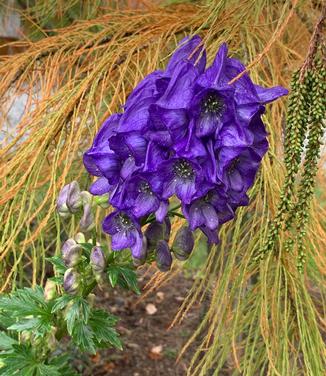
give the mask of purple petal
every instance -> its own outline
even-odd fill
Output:
[[[133,211],[132,211],[136,218],[139,218],[148,214],[154,212],[158,209],[159,205],[159,202],[157,198],[154,194],[150,193],[140,193],[137,197],[135,201]]]
[[[137,132],[131,132],[127,134],[126,133],[125,140],[127,145],[131,153],[134,157],[136,162],[138,165],[143,162],[144,162],[146,154],[147,146],[147,142],[144,137],[143,137]]]
[[[111,213],[103,219],[102,226],[104,232],[110,235],[112,235],[116,234],[119,230],[118,226],[117,225],[117,218],[118,212],[116,211],[112,213]]]
[[[205,224],[210,230],[214,230],[218,227],[219,223],[218,217],[216,211],[212,205],[208,204],[203,204],[201,208],[203,216],[204,216],[205,220]]]
[[[137,171],[139,167],[136,167],[134,158],[132,157],[128,157],[124,162],[120,171],[120,175],[124,180],[126,179],[130,176],[136,171]]]
[[[194,203],[190,206],[189,213],[189,221],[190,227],[192,231],[201,226],[205,223],[205,219],[201,210],[200,203]]]
[[[163,180],[165,181],[163,184],[163,192],[162,194],[163,198],[167,199],[170,197],[175,194],[176,188],[176,183],[177,183],[176,179],[173,179],[173,178],[169,180]]]
[[[265,88],[261,86],[255,84],[255,88],[259,98],[261,104],[266,104],[288,94],[288,90],[282,87],[283,86],[278,86],[270,88]]]
[[[205,147],[203,143],[194,133],[194,122],[193,120],[190,124],[188,133],[187,137],[183,137],[180,141],[175,144],[174,148],[177,153],[178,156],[190,159],[201,157],[205,157],[207,156],[207,152]]]
[[[138,232],[135,237],[135,241],[133,245],[131,247],[131,252],[133,257],[138,259],[144,256],[143,242],[143,238]]]
[[[94,147],[95,147],[107,144],[109,139],[115,132],[117,128],[120,119],[122,115],[123,114],[112,114],[109,118],[105,120],[94,139],[93,146]]]
[[[196,78],[198,74],[196,69],[190,62],[184,61],[178,64],[176,68],[168,86],[164,94],[156,104],[162,107],[169,109],[178,109],[187,108],[189,105],[193,96],[194,84]]]
[[[211,230],[205,226],[204,226],[202,227],[201,228],[202,232],[206,235],[210,244],[217,244],[219,243],[218,232],[217,230]]]
[[[176,194],[179,199],[186,204],[191,202],[192,199],[194,194],[196,193],[196,189],[195,182],[196,181],[192,180],[179,179],[179,180],[176,185]]]
[[[146,171],[155,171],[160,164],[166,159],[166,153],[162,147],[161,147],[153,141],[150,141],[147,148],[146,157],[143,170]]]
[[[100,177],[102,178],[99,178],[94,182],[90,185],[89,192],[94,195],[102,195],[110,191],[112,187],[112,185],[110,185],[108,181],[105,177]]]
[[[89,149],[88,151],[84,153],[83,158],[83,162],[85,167],[89,174],[93,175],[94,176],[102,176],[102,174],[95,162],[95,159],[90,155],[89,155],[92,150],[93,149]]]
[[[113,152],[109,153],[99,152],[92,152],[92,156],[96,162],[96,164],[99,169],[104,176],[112,183],[111,179],[116,180],[119,175],[120,170],[121,166],[120,158],[115,154]]]
[[[196,83],[203,87],[209,88],[213,88],[218,86],[219,85],[221,73],[224,68],[225,62],[227,58],[228,49],[226,44],[224,42],[220,47],[212,64],[209,68],[207,68],[206,72],[199,77]]]
[[[112,235],[111,241],[111,245],[113,250],[120,250],[126,248],[128,248],[134,245],[136,241],[136,235],[137,231],[135,230],[130,231],[126,230],[122,230],[124,231],[117,232],[116,234]]]
[[[197,120],[196,125],[196,136],[199,137],[204,137],[214,133],[217,129],[220,129],[221,125],[220,118],[219,114],[218,116],[214,114],[201,114]]]
[[[235,191],[239,191],[239,192],[243,190],[244,186],[242,177],[239,171],[235,170],[229,175],[229,181],[231,188],[235,190]]]
[[[179,62],[188,58],[191,63],[195,64],[199,56],[201,56],[197,64],[197,67],[200,72],[204,71],[206,63],[206,54],[202,47],[198,48],[198,47],[202,41],[200,37],[197,35],[192,38],[186,37],[179,43],[180,47],[175,51],[170,59],[166,69],[166,74],[171,75]]]
[[[163,221],[166,216],[168,211],[168,207],[169,205],[168,201],[161,201],[159,207],[155,212],[156,220],[160,222],[164,222]]]

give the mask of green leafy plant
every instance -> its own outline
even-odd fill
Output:
[[[81,351],[95,354],[98,349],[110,347],[122,350],[122,343],[119,335],[115,327],[118,321],[117,317],[104,310],[97,307],[94,303],[95,297],[92,290],[99,284],[114,287],[118,285],[138,293],[137,277],[132,264],[127,258],[127,254],[123,252],[119,254],[110,253],[107,260],[107,268],[103,271],[101,280],[93,273],[90,261],[90,250],[93,246],[88,243],[81,243],[83,251],[80,255],[80,261],[78,265],[78,270],[82,277],[78,282],[78,287],[72,294],[64,279],[68,269],[61,257],[55,256],[48,259],[54,266],[55,276],[48,279],[45,287],[25,288],[18,289],[9,294],[3,294],[0,298],[0,318],[1,322],[0,341],[0,375],[18,375],[31,376],[44,375],[48,376],[65,375],[70,376],[76,374],[71,367],[71,352],[75,346]]]

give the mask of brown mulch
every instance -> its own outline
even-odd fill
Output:
[[[182,324],[169,330],[168,328],[183,300],[192,284],[192,279],[186,278],[181,274],[163,286],[157,289],[136,305],[138,298],[135,294],[121,289],[115,289],[114,291],[97,293],[98,303],[120,318],[117,328],[122,338],[125,350],[121,351],[111,349],[99,351],[95,356],[85,358],[77,361],[77,367],[83,376],[100,376],[104,375],[121,376],[181,376],[186,375],[186,370],[194,350],[194,344],[177,364],[176,359],[183,345],[199,325],[201,307],[193,307]],[[144,286],[147,280],[140,281],[140,286]]]

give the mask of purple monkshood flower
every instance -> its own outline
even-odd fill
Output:
[[[137,174],[137,172],[132,176],[121,183],[118,188],[111,197],[110,202],[113,206],[121,210],[129,210],[135,218],[140,218],[148,215],[155,212],[158,221],[162,221],[167,214],[168,206],[168,201],[161,198],[158,194],[154,193],[153,189],[145,174]]]
[[[168,161],[161,164],[160,171],[151,179],[155,182],[154,187],[158,187],[162,192],[162,198],[167,199],[175,194],[180,199],[182,203],[189,204],[194,197],[202,196],[211,188],[211,184],[205,181],[202,167],[197,163],[188,159],[182,158],[173,158]]]
[[[182,206],[182,210],[189,224],[190,230],[194,231],[196,228],[200,228],[207,236],[210,242],[214,243],[218,243],[217,231],[220,226],[234,217],[234,213],[230,205],[228,204],[227,197],[216,190],[211,190],[202,198],[195,200],[189,204]]]
[[[259,111],[262,105],[270,102],[281,96],[285,95],[289,92],[280,86],[272,88],[264,88],[253,83],[248,74],[244,74],[241,78],[230,85],[229,82],[246,68],[236,59],[227,57],[228,50],[226,44],[222,44],[211,66],[204,71],[199,73],[191,64],[179,64],[179,67],[173,71],[169,85],[166,91],[157,103],[161,108],[162,112],[166,109],[177,108],[187,109],[189,118],[194,119],[195,125],[195,130],[194,134],[198,137],[207,137],[218,133],[224,124],[234,119],[249,122],[252,117]],[[182,119],[176,119],[181,128]],[[174,127],[179,127],[175,123]]]
[[[230,81],[246,69],[238,59],[227,57],[228,51],[226,44],[222,44],[211,66],[206,68],[206,58],[200,37],[183,39],[171,57],[165,70],[157,70],[146,76],[130,94],[123,108],[123,113],[111,115],[102,126],[95,138],[92,146],[84,155],[84,164],[89,173],[99,178],[90,186],[90,192],[95,195],[110,194],[110,204],[116,209],[103,221],[103,230],[112,236],[112,248],[118,250],[130,247],[134,258],[142,259],[143,238],[139,223],[145,223],[148,216],[155,213],[157,222],[162,222],[167,214],[169,197],[176,195],[182,203],[182,210],[192,231],[198,227],[206,234],[210,242],[218,242],[218,231],[221,225],[232,218],[237,207],[248,204],[247,191],[253,184],[262,159],[268,148],[267,133],[261,117],[265,110],[266,104],[288,93],[283,87],[264,88],[254,84],[247,73],[230,85]],[[147,237],[148,245],[151,249],[151,240]]]
[[[90,193],[97,195],[101,195],[110,191],[113,184],[117,183],[122,163],[121,159],[114,151],[110,149],[109,140],[115,133],[121,114],[113,114],[103,124],[98,132],[90,149],[84,153],[83,160],[85,166],[87,170],[91,175],[99,177],[99,178],[90,188]]]
[[[219,49],[211,66],[200,76],[196,82],[198,95],[202,100],[198,102],[200,105],[200,115],[198,118],[197,132],[202,133],[200,126],[208,130],[212,128],[209,120],[205,126],[201,119],[208,113],[215,123],[220,124],[223,118],[228,119],[230,115],[242,120],[249,121],[255,113],[259,110],[261,106],[289,93],[285,88],[279,86],[271,88],[264,88],[253,83],[248,74],[245,74],[239,79],[229,86],[229,82],[239,74],[245,70],[245,66],[237,59],[227,57],[228,51],[227,45],[224,42]],[[216,123],[216,117],[220,118]]]
[[[225,185],[226,189],[232,191],[240,193],[244,193],[252,186],[262,158],[256,153],[254,148],[250,147],[241,147],[237,148],[223,147],[218,154],[218,165],[217,174],[221,182]]]
[[[106,217],[103,222],[103,230],[111,236],[111,245],[113,250],[121,250],[126,248],[130,248],[132,253],[133,257],[140,258],[142,253],[142,244],[143,246],[142,237],[143,237],[141,232],[139,223],[128,213],[121,211],[115,211]]]

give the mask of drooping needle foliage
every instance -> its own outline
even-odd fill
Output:
[[[50,35],[34,43],[28,40],[17,42],[24,51],[14,56],[2,57],[0,61],[0,112],[3,138],[0,153],[0,250],[2,291],[30,282],[32,286],[43,281],[45,274],[45,257],[60,250],[62,238],[75,234],[77,225],[62,226],[55,212],[56,200],[61,187],[77,178],[84,190],[91,183],[82,165],[82,153],[87,149],[104,119],[118,111],[133,87],[147,74],[166,65],[167,58],[185,35],[198,33],[203,39],[210,63],[223,41],[228,43],[231,56],[237,57],[245,63],[253,80],[263,86],[280,85],[291,88],[288,104],[285,99],[268,107],[264,120],[267,125],[270,148],[263,160],[259,176],[250,193],[251,206],[238,209],[236,219],[221,230],[219,244],[211,248],[204,266],[182,306],[173,324],[185,318],[194,303],[208,304],[202,321],[184,349],[195,339],[199,346],[188,371],[189,375],[218,375],[227,368],[240,375],[323,375],[325,352],[322,336],[325,331],[325,290],[326,248],[325,193],[319,191],[326,179],[318,171],[320,148],[324,126],[325,71],[323,49],[314,47],[322,44],[322,22],[317,23],[321,13],[322,2],[296,1],[277,2],[268,0],[231,0],[172,4],[165,6],[144,3],[140,9],[110,8],[97,18],[77,22],[65,28],[54,30]],[[9,127],[10,109],[18,97],[24,101],[24,112],[15,130]],[[182,225],[181,220],[173,223],[172,232]],[[163,282],[158,274],[156,282]]]

